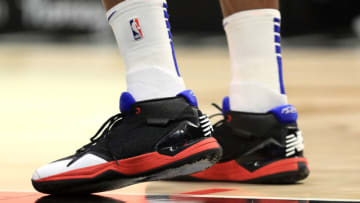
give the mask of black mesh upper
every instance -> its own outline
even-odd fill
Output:
[[[92,153],[109,161],[116,159],[121,159],[128,158],[147,153],[156,151],[157,146],[161,140],[163,146],[167,144],[172,144],[176,145],[179,140],[179,136],[174,138],[174,130],[182,128],[183,135],[180,135],[180,140],[182,137],[184,143],[204,136],[199,126],[199,116],[201,113],[198,108],[189,104],[185,98],[178,96],[178,97],[145,101],[146,102],[138,102],[133,105],[130,111],[124,114],[122,119],[115,122],[106,136],[101,137],[94,145],[76,155],[78,157],[86,153]],[[163,138],[169,136],[168,140]]]

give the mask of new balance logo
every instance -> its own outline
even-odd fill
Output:
[[[295,154],[297,152],[303,151],[304,149],[304,142],[301,131],[297,131],[296,133],[286,136],[286,157],[288,157]]]
[[[130,20],[130,25],[134,39],[135,41],[143,39],[143,34],[141,28],[140,23],[138,18],[134,18]]]

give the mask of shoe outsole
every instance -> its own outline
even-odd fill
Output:
[[[219,161],[222,153],[222,148],[216,148],[203,151],[167,165],[148,171],[144,173],[132,176],[127,176],[114,171],[107,171],[93,178],[87,179],[81,179],[63,180],[39,182],[32,180],[32,184],[36,190],[43,193],[56,195],[75,194],[88,194],[106,191],[120,188],[138,183],[149,181],[154,181],[173,178],[178,176],[182,176],[191,174],[202,171],[210,167]]]
[[[298,170],[294,171],[290,171],[271,175],[265,176],[243,182],[251,183],[264,184],[293,184],[306,178],[309,176],[310,172],[305,162],[299,162],[297,163],[298,167]]]
[[[293,184],[305,179],[309,176],[310,172],[309,167],[308,169],[307,163],[303,162],[298,162],[297,165],[298,165],[298,169],[294,171],[289,171],[273,174],[247,180],[240,181],[234,180],[210,180],[202,179],[190,176],[186,176],[178,177],[172,180],[182,181],[186,181],[207,182],[237,182],[241,183],[262,184]]]

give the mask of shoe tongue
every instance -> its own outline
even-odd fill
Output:
[[[124,113],[125,112],[131,111],[130,110],[131,108],[134,103],[136,102],[133,96],[128,92],[123,92],[120,98],[120,111]]]
[[[223,100],[222,107],[222,112],[224,116],[229,110],[230,112],[230,104],[229,97],[225,97]]]

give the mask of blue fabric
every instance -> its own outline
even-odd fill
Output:
[[[166,20],[166,25],[168,29],[171,29],[171,26],[168,20]]]
[[[168,13],[165,9],[164,11],[164,16],[167,20],[169,17]]]
[[[274,32],[276,33],[280,33],[280,26],[276,25],[274,25]]]
[[[280,90],[281,94],[285,94],[284,95],[286,94],[283,80],[282,62],[282,58],[281,56],[277,56],[278,69],[279,75]]]
[[[277,54],[281,54],[281,47],[278,45],[275,46],[275,51]]]
[[[131,108],[134,103],[136,102],[133,96],[128,92],[123,92],[120,98],[120,111],[122,112],[126,112],[130,111]]]
[[[181,77],[178,66],[176,57],[175,52],[175,50],[174,45],[172,41],[170,41],[170,44],[172,52],[173,59],[176,70],[178,77]]]
[[[285,106],[280,106],[275,108],[269,111],[272,113],[273,113],[280,122],[283,123],[287,124],[288,123],[296,123],[298,116],[298,115],[297,111],[295,107],[291,105],[283,105]]]
[[[186,90],[182,92],[177,95],[178,96],[182,96],[193,106],[198,107],[198,104],[197,99],[193,92],[194,91],[188,90]]]
[[[230,112],[230,104],[229,97],[225,97],[223,100],[222,107],[222,112],[224,116],[229,110]]]
[[[109,15],[108,20],[109,22],[110,20],[117,11],[115,11]]]
[[[274,39],[275,43],[281,43],[281,37],[279,35],[275,35],[275,41]]]
[[[278,18],[274,18],[274,22],[280,23],[280,19]]]
[[[281,54],[281,50],[280,41],[281,41],[280,36],[280,26],[276,24],[275,23],[280,23],[280,19],[276,18],[274,18],[274,30],[275,45],[275,53],[279,55],[275,56],[277,57],[277,61],[279,78],[280,90],[281,94],[286,94],[283,79],[283,69],[282,58],[280,54]]]
[[[169,15],[166,9],[167,9],[167,4],[165,4],[164,2],[163,7],[165,10],[164,9],[164,14],[166,26],[168,30],[168,34],[170,41],[170,45],[172,53],[174,63],[176,71],[178,76],[181,77],[179,70],[175,53],[175,50],[173,41],[173,37],[171,33],[171,27],[169,21]]]

